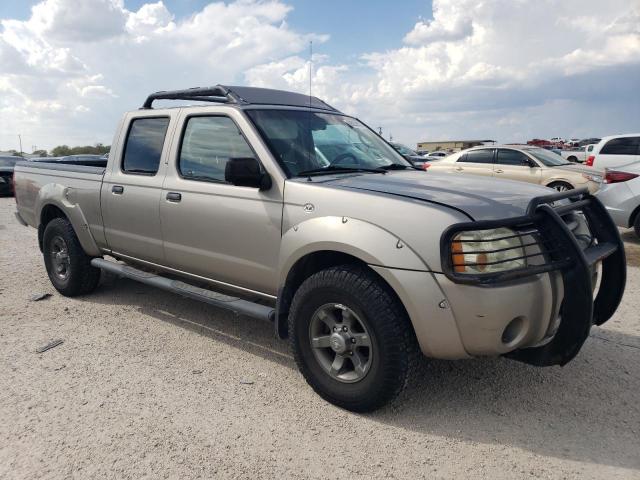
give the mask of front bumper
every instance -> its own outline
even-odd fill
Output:
[[[601,325],[611,317],[621,301],[626,279],[626,262],[623,245],[616,227],[602,204],[584,189],[533,198],[525,216],[504,220],[469,222],[452,226],[443,234],[441,244],[443,272],[447,279],[439,282],[449,300],[466,350],[473,355],[497,353],[534,365],[564,365],[576,356],[586,339],[593,324]],[[529,240],[534,239],[536,244],[526,251],[528,265],[521,269],[489,274],[472,275],[455,272],[450,248],[455,235],[462,231],[493,229],[506,226]],[[580,214],[588,226],[590,239],[587,245],[570,228],[567,218],[574,218]],[[601,263],[601,286],[594,300],[594,271]],[[514,336],[505,335],[511,322],[518,326]]]

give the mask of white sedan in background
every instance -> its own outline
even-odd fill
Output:
[[[602,186],[598,192],[597,196],[607,209],[614,221],[619,227],[628,228],[633,227],[637,236],[640,237],[640,162],[630,164],[612,169],[605,169],[605,173]]]
[[[441,159],[451,154],[445,151],[434,151],[423,155],[424,158],[430,160],[436,160]]]

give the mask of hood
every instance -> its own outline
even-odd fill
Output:
[[[337,178],[326,183],[334,187],[375,192],[406,197],[450,207],[463,212],[473,220],[490,220],[514,217],[524,215],[531,198],[555,193],[551,189],[537,185],[526,183],[479,176],[447,173],[423,172],[412,170],[410,171],[392,171],[386,174],[366,174]]]

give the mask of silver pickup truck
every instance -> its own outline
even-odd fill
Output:
[[[431,358],[452,359],[502,355],[538,366],[564,365],[579,352],[593,324],[601,325],[613,315],[623,295],[626,272],[624,249],[617,230],[603,206],[584,189],[559,193],[533,184],[417,170],[369,127],[313,97],[276,90],[219,86],[150,94],[141,109],[127,113],[118,126],[106,167],[21,162],[14,171],[18,221],[36,228],[48,276],[58,292],[69,297],[93,292],[104,270],[245,315],[273,321],[277,336],[288,338],[295,360],[306,380],[324,399],[353,411],[370,411],[393,399],[403,388],[421,353]],[[171,108],[152,108],[157,100],[198,104]]]

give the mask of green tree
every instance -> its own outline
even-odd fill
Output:
[[[66,145],[61,145],[56,147],[51,150],[51,155],[57,157],[62,156],[66,156],[71,154],[71,149]]]
[[[37,155],[40,157],[47,157],[47,151],[42,149],[33,151],[34,156],[35,155]]]

